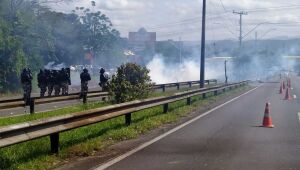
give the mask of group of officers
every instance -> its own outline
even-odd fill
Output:
[[[48,92],[48,96],[51,96],[54,89],[54,94],[55,96],[64,95],[68,95],[69,91],[69,85],[71,85],[71,80],[70,69],[68,68],[63,68],[60,70],[53,70],[43,69],[45,70],[40,69],[40,71],[37,76],[38,84],[39,89],[40,87],[40,97],[44,97],[46,93],[47,92]],[[29,68],[25,68],[22,72],[20,78],[21,76],[21,81],[24,93],[23,94],[24,100],[26,104],[30,101],[32,88],[32,81],[33,77],[30,69]],[[88,83],[91,79],[91,77],[88,71],[85,67],[80,75],[81,83],[81,89],[80,98],[82,98],[87,95],[88,89]],[[105,68],[101,68],[100,71],[100,82],[99,84],[101,88],[102,86],[102,90],[106,90],[107,88],[108,76],[105,72]]]

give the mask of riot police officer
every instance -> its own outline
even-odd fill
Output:
[[[23,94],[23,98],[25,103],[28,104],[29,104],[30,98],[31,98],[32,82],[32,77],[31,70],[29,68],[25,68],[25,70],[24,68],[21,74],[21,81],[24,93]]]
[[[81,84],[81,93],[80,98],[84,98],[82,99],[86,100],[86,98],[88,90],[88,81],[92,80],[91,79],[90,74],[89,74],[87,69],[85,68],[84,68],[82,73],[80,74]],[[86,102],[85,100],[84,102]]]
[[[45,69],[46,84],[48,92],[48,96],[51,96],[53,89],[53,80],[51,70],[49,70]]]
[[[54,86],[53,85],[54,91],[54,95],[57,96],[60,94],[61,84],[59,72],[58,70],[53,70],[53,74]]]
[[[102,89],[102,91],[108,90],[107,89],[107,83],[109,78],[107,73],[106,73],[104,68],[101,68],[100,71],[100,83],[99,84]]]
[[[60,72],[60,78],[62,90],[62,95],[67,95],[68,93],[68,87],[70,82],[69,77],[67,70],[68,69],[62,68]]]
[[[37,76],[38,82],[38,86],[40,89],[40,97],[44,97],[45,96],[46,88],[47,88],[46,75],[44,70],[40,69],[40,71]]]

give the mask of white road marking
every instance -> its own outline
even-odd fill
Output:
[[[295,95],[293,95],[293,98],[296,99],[298,97]]]
[[[299,111],[298,115],[299,123],[300,121],[300,113]]]
[[[111,160],[97,167],[91,169],[98,170],[103,170],[111,166],[124,159],[141,150],[156,142],[173,133],[196,121],[197,120],[204,117],[204,116],[208,115],[214,111],[215,111],[232,102],[246,95],[264,85],[261,85],[249,91],[226,102],[204,113],[182,124],[159,136],[145,143],[130,151]]]

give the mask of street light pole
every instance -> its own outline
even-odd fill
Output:
[[[201,52],[200,67],[201,65],[200,70],[200,88],[204,88],[205,80],[205,27],[206,23],[205,25],[206,17],[206,0],[203,0],[203,4],[202,17],[202,30],[201,47]]]

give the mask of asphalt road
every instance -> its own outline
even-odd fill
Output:
[[[294,100],[289,101],[283,100],[283,95],[278,94],[279,84],[274,82],[264,84],[255,90],[195,121],[150,145],[115,163],[106,169],[115,170],[146,170],[150,169],[175,170],[187,170],[191,169],[204,170],[284,170],[300,170],[300,126],[298,113],[300,112],[300,86],[292,86],[292,95],[296,95]],[[265,128],[261,127],[264,112],[265,102],[271,102],[271,115],[275,128]],[[293,77],[292,81],[292,85],[300,84],[300,77]]]
[[[43,104],[37,105],[35,106],[35,110],[38,114],[38,112],[42,112],[59,109],[62,108],[80,104],[82,103],[82,100],[78,100],[80,99],[76,100],[72,100],[60,102],[56,102]],[[27,107],[20,107],[9,109],[4,109],[0,110],[0,117],[15,116],[24,114],[28,114],[30,113],[30,109],[28,105]],[[103,99],[101,98],[88,98],[88,101],[100,101]],[[165,89],[167,90],[165,91],[172,91],[170,90],[176,91],[177,87],[169,87]],[[0,100],[11,99],[18,98],[22,98],[19,96],[15,97],[12,97],[0,98]],[[181,86],[180,88],[188,88],[188,85],[183,85],[185,86]],[[100,90],[100,88],[92,88],[89,90]],[[78,92],[78,89],[73,89],[72,92]],[[155,91],[162,91],[162,89],[158,89]],[[38,94],[33,94],[33,96],[38,96]],[[197,85],[192,85],[195,86],[199,86]]]

